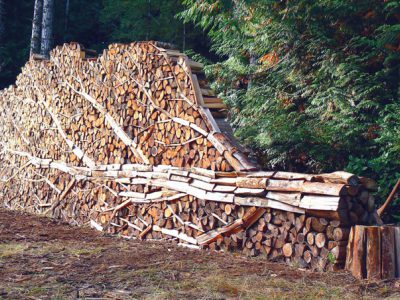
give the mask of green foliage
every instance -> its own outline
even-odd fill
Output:
[[[331,252],[329,252],[328,255],[328,259],[329,263],[334,264],[336,263],[336,259],[335,255]]]
[[[346,168],[351,171],[378,179],[381,188],[379,194],[384,197],[400,175],[400,113],[400,33],[400,5],[398,1],[346,1],[342,0],[294,1],[247,0],[227,1],[206,0],[202,1],[184,0],[186,10],[179,15],[187,22],[192,22],[204,29],[209,30],[213,50],[223,58],[222,62],[209,66],[209,73],[213,80],[214,86],[232,109],[232,122],[236,128],[236,135],[256,150],[260,160],[267,168],[316,172],[336,170]]]

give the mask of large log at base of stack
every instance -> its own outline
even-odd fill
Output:
[[[262,255],[271,260],[284,260],[290,263],[322,271],[345,263],[347,240],[353,236],[349,226],[356,224],[373,225],[379,222],[371,190],[376,187],[372,181],[346,172],[313,175],[288,172],[262,171],[251,161],[234,141],[220,129],[214,117],[225,116],[225,105],[209,88],[200,64],[192,61],[185,55],[154,42],[143,42],[126,45],[113,44],[98,57],[91,57],[92,53],[76,43],[66,44],[53,50],[50,60],[32,56],[17,79],[16,85],[0,92],[0,199],[3,206],[62,219],[74,225],[89,224],[96,229],[130,238],[149,239],[172,239],[187,247],[229,251],[240,251],[248,255]],[[382,260],[380,270],[391,262]],[[386,241],[391,236],[387,234],[382,236]]]
[[[349,237],[347,248],[346,269],[350,271],[357,279],[381,280],[394,279],[399,274],[400,260],[400,249],[399,245],[400,235],[400,227],[387,225],[383,226],[363,226],[357,225],[352,228]]]

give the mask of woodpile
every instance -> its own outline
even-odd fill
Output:
[[[229,136],[222,131],[215,120],[225,115],[225,106],[208,86],[201,65],[175,50],[165,49],[154,41],[126,45],[114,44],[99,57],[90,57],[94,53],[73,42],[54,49],[49,60],[34,56],[22,70],[15,85],[0,93],[0,198],[3,206],[56,217],[77,225],[89,224],[96,229],[132,238],[149,239],[173,239],[188,247],[230,251],[242,251],[249,255],[264,255],[273,260],[282,259],[294,264],[319,270],[340,267],[344,263],[351,224],[377,224],[380,220],[376,212],[374,198],[370,192],[376,188],[373,181],[344,172],[314,175],[285,172],[261,171]]]

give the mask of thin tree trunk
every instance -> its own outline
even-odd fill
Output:
[[[6,32],[5,19],[5,13],[6,11],[5,6],[5,2],[4,0],[0,0],[0,50],[3,50],[3,48],[5,45],[5,36]],[[0,62],[0,72],[3,71],[4,65],[4,55],[3,51],[1,51]]]
[[[3,47],[4,45],[5,31],[6,33],[5,24],[5,2],[4,0],[0,0],[0,46]]]
[[[43,8],[43,0],[36,0],[35,2],[33,19],[32,24],[31,46],[30,47],[30,55],[40,53],[41,39],[42,22]]]
[[[66,0],[65,3],[65,15],[64,32],[64,42],[66,41],[66,37],[68,32],[69,20],[70,3],[70,0]]]
[[[149,40],[150,35],[151,19],[152,18],[151,13],[151,0],[148,0],[147,5],[148,3],[147,8],[148,8],[147,17],[147,23],[146,36],[146,40]]]
[[[183,27],[183,40],[182,44],[183,42],[182,46],[184,52],[186,49],[186,25],[184,22]]]
[[[257,64],[257,59],[255,55],[251,53],[250,54],[249,64],[251,68],[252,67]],[[252,88],[253,84],[253,79],[254,81],[253,75],[252,73],[249,77],[248,83],[247,90],[250,90]]]
[[[46,57],[49,57],[49,53],[53,45],[52,46],[53,40],[53,30],[54,8],[54,0],[44,0],[43,11],[42,32],[41,50],[41,54]]]

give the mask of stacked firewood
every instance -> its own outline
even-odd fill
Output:
[[[212,130],[213,126],[210,121],[208,108],[197,105],[193,80],[190,69],[191,61],[184,55],[178,56],[175,52],[162,49],[151,43],[137,43],[129,45],[114,44],[99,58],[85,58],[85,53],[79,44],[64,45],[53,50],[50,62],[34,56],[23,70],[17,81],[17,87],[12,89],[4,98],[17,96],[19,99],[8,104],[15,109],[22,106],[21,101],[30,107],[12,118],[23,129],[26,125],[30,130],[27,135],[39,134],[36,147],[50,151],[52,157],[69,163],[78,164],[84,152],[84,164],[91,166],[94,162],[103,164],[128,163],[163,164],[177,166],[196,166],[208,169],[225,171],[240,170],[248,170],[256,168],[244,157],[238,153],[224,136]],[[29,117],[34,110],[38,122],[32,123]],[[58,135],[50,129],[52,123],[57,125]],[[61,150],[69,148],[76,148],[68,154]],[[37,127],[42,123],[42,129]]]
[[[270,259],[279,259],[320,270],[340,264],[344,261],[349,229],[351,224],[374,224],[379,222],[371,192],[375,187],[372,181],[344,172],[314,175],[285,172],[272,172],[260,171],[235,144],[229,137],[221,132],[213,117],[223,115],[225,106],[207,86],[201,66],[175,50],[161,48],[157,43],[147,42],[127,45],[113,44],[100,57],[90,57],[93,53],[74,43],[53,49],[50,61],[37,56],[31,58],[18,77],[16,85],[0,92],[0,198],[3,206],[47,215],[65,220],[76,225],[89,224],[96,229],[142,239],[174,239],[189,247],[228,251],[238,250],[250,255],[264,254]]]

